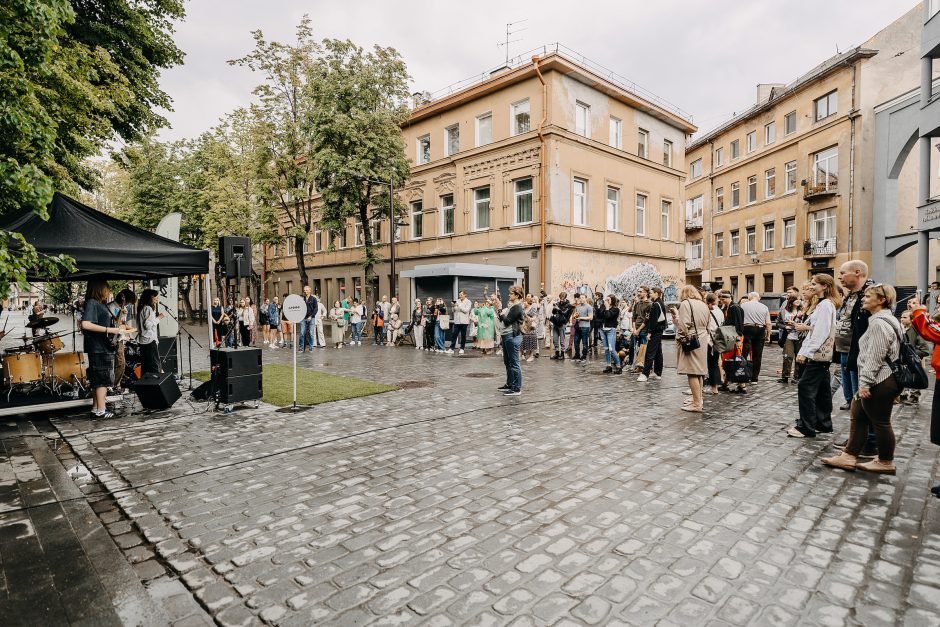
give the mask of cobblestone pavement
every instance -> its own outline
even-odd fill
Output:
[[[780,351],[766,351],[764,378],[745,396],[707,397],[705,415],[681,413],[683,381],[667,368],[664,379],[640,385],[634,377],[601,375],[602,360],[582,366],[539,359],[524,366],[524,394],[505,398],[494,391],[503,381],[501,358],[438,356],[410,349],[361,346],[301,355],[300,365],[404,386],[400,391],[323,405],[293,415],[264,406],[222,415],[184,400],[163,414],[125,416],[107,424],[66,417],[53,422],[153,550],[220,624],[533,624],[711,624],[940,625],[940,501],[929,496],[928,486],[940,482],[937,449],[927,443],[928,408],[896,410],[898,476],[891,477],[833,471],[818,464],[821,454],[831,452],[830,439],[796,440],[783,436],[796,411],[795,387],[772,382]],[[289,351],[265,351],[267,361],[289,362]],[[846,431],[847,413],[836,417],[837,431]]]

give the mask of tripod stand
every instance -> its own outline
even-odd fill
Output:
[[[205,348],[194,337],[188,330],[184,329],[178,318],[176,317],[164,308],[164,312],[177,322],[177,340],[179,343],[180,335],[180,330],[188,336],[188,362],[189,384],[188,390],[192,390],[192,374],[191,351],[192,343],[195,342],[199,348]]]

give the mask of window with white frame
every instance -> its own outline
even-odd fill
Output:
[[[371,238],[373,243],[378,243],[382,241],[382,237],[381,220],[372,220],[370,223],[371,234]]]
[[[737,159],[740,155],[740,140],[736,140],[732,141],[730,145],[731,151],[731,156],[730,154],[731,159]]]
[[[796,161],[792,161],[785,164],[785,193],[795,192],[796,188],[796,165],[797,165]]]
[[[837,113],[838,108],[837,95],[837,90],[834,90],[814,101],[814,110],[815,120],[818,121]]]
[[[688,255],[690,259],[702,259],[703,255],[703,238],[698,238],[700,239],[693,240],[689,242],[689,248]]]
[[[622,149],[622,120],[613,116],[610,116],[609,125],[609,145],[617,149]]]
[[[490,228],[490,188],[488,187],[474,189],[474,230],[481,230]]]
[[[397,215],[394,219],[394,232],[395,242],[399,242],[402,237],[402,231],[401,226],[398,222]]]
[[[755,175],[747,178],[747,204],[755,203],[757,199],[757,176]]]
[[[825,190],[836,189],[838,180],[838,147],[834,146],[825,150],[818,152],[813,155],[813,170],[814,168],[813,180],[814,186],[818,188],[824,188]]]
[[[649,132],[643,129],[638,130],[637,156],[641,158],[648,159],[649,157]]]
[[[361,223],[357,222],[354,225],[354,246],[358,247],[364,245],[363,229]]]
[[[702,159],[700,158],[695,160],[690,163],[690,179],[696,179],[702,175]]]
[[[715,149],[715,166],[718,167],[722,166],[724,162],[724,147],[719,147]]]
[[[729,256],[735,256],[739,255],[740,237],[739,230],[734,230],[730,232],[730,247]]]
[[[724,208],[724,187],[720,187],[715,189],[715,212],[719,213],[723,212]]]
[[[619,201],[620,191],[617,187],[607,186],[607,230],[618,231],[620,230],[619,216]]]
[[[746,254],[751,254],[756,252],[756,227],[746,227]]]
[[[419,200],[411,203],[410,208],[411,212],[412,234],[412,239],[419,239],[423,237],[423,201]]]
[[[795,218],[784,219],[783,226],[783,238],[782,247],[785,248],[794,247],[796,244],[796,222]]]
[[[586,137],[590,137],[590,107],[586,104],[576,100],[575,107],[575,132],[578,134]]]
[[[763,225],[763,251],[770,251],[775,249],[775,222],[770,222]]]
[[[814,241],[821,241],[830,239],[836,237],[836,219],[835,208],[830,208],[824,210],[813,212],[808,215],[810,230],[810,239]]]
[[[416,163],[420,165],[430,162],[431,140],[430,135],[425,135],[416,139],[416,157],[417,155]]]
[[[774,142],[776,138],[776,130],[775,121],[771,121],[770,123],[766,124],[764,128],[765,138],[764,142],[766,146]]]
[[[455,233],[455,219],[454,194],[441,195],[441,234],[448,235]]]
[[[794,133],[796,130],[796,110],[786,114],[784,120],[784,132],[785,136]]]
[[[587,215],[588,206],[587,191],[587,180],[574,177],[572,190],[573,192],[573,224],[583,226],[587,225],[588,216]]]
[[[526,178],[514,181],[514,204],[515,224],[531,223],[533,219],[533,178]]]
[[[314,248],[315,252],[323,252],[323,231],[319,228],[315,228],[314,233]]]
[[[714,241],[715,257],[720,257],[724,256],[724,238],[723,233],[719,233],[714,235]]]
[[[646,214],[647,196],[641,194],[637,194],[636,199],[636,235],[646,235],[645,225],[646,227]]]
[[[460,146],[460,140],[459,125],[455,124],[445,129],[445,145],[446,155],[449,156],[453,155],[459,152]]]
[[[347,248],[348,244],[347,237],[347,229],[345,225],[344,225],[334,232],[334,236],[338,241],[337,247],[341,249]]]
[[[757,142],[756,131],[753,131],[746,134],[746,152],[749,153],[754,152],[757,148]]]
[[[663,140],[663,165],[667,167],[672,167],[673,159],[673,143],[668,140]]]
[[[704,209],[704,194],[700,194],[692,198],[686,200],[686,220],[690,221],[699,225],[702,225]]]
[[[291,257],[294,253],[295,245],[295,237],[288,235],[286,238],[287,248],[287,255]]]
[[[516,135],[529,132],[531,129],[530,106],[529,98],[511,105],[511,113],[512,135]]]
[[[661,239],[665,240],[669,240],[670,231],[671,209],[672,205],[671,201],[662,200],[661,203]]]
[[[492,112],[488,112],[477,117],[475,122],[476,146],[486,145],[492,142]]]
[[[765,198],[771,198],[775,196],[775,168],[771,168],[765,171]]]
[[[731,208],[734,209],[738,208],[740,205],[740,186],[739,182],[733,182],[730,187],[731,195]]]

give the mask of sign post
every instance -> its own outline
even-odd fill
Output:
[[[293,355],[293,404],[290,410],[295,412],[300,410],[297,404],[297,360],[296,356],[297,350],[297,324],[305,318],[306,314],[306,304],[304,300],[300,295],[292,294],[285,297],[282,309],[283,313],[286,319],[291,322],[293,326],[292,333]]]

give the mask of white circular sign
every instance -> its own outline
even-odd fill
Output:
[[[306,316],[307,308],[306,303],[302,297],[295,294],[290,294],[284,300],[282,310],[284,315],[287,320],[296,323],[302,321]]]

